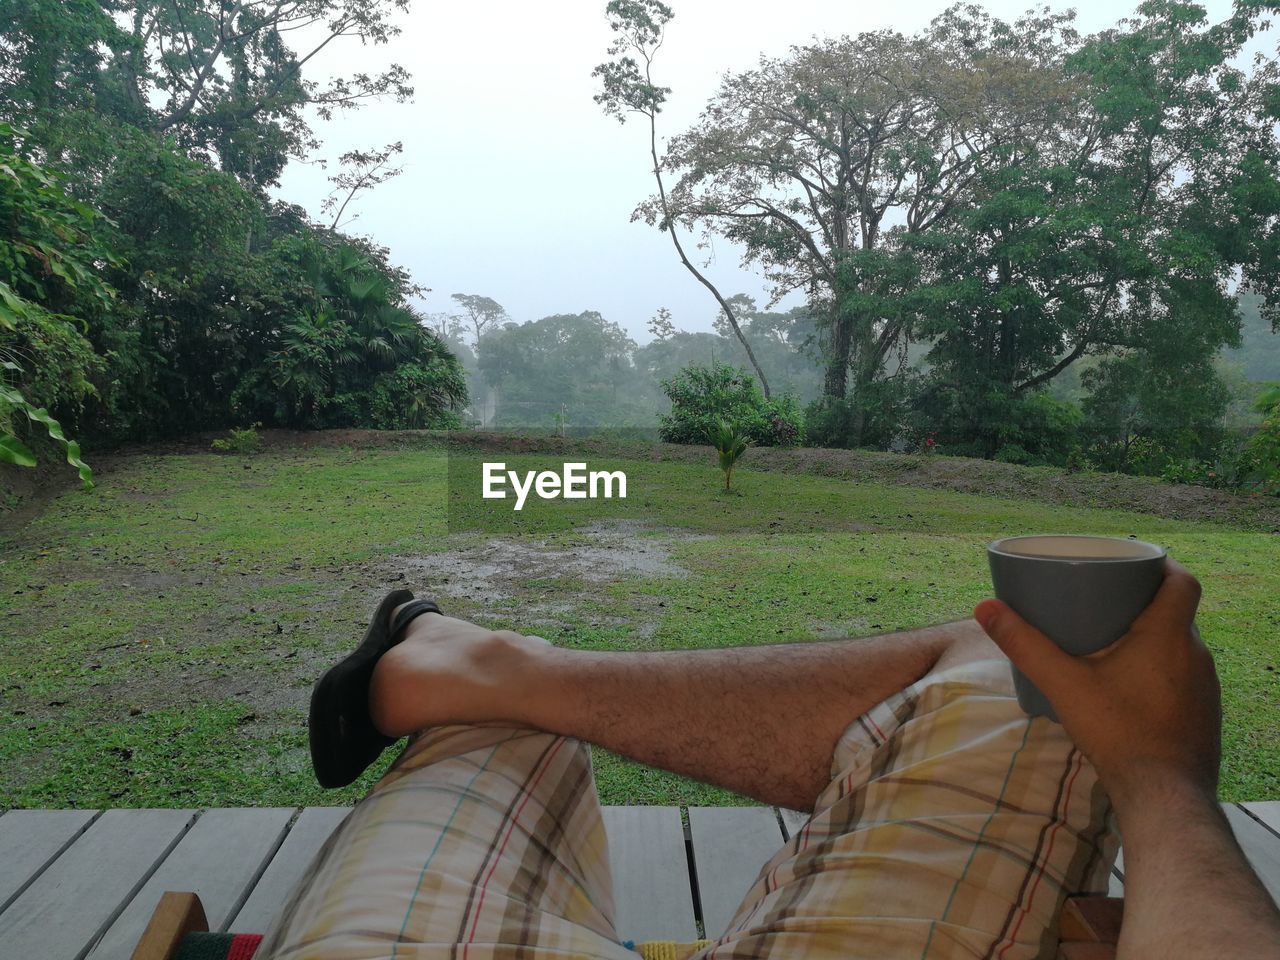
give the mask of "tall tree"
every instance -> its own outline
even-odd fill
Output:
[[[479,349],[480,339],[488,331],[494,330],[510,320],[505,308],[493,299],[482,295],[455,293],[450,296],[461,308],[466,319],[471,324],[475,338],[474,346]]]
[[[596,67],[592,75],[601,78],[603,90],[593,99],[623,124],[631,113],[639,114],[647,120],[652,171],[658,190],[656,212],[648,215],[649,222],[668,234],[683,265],[716,299],[757,375],[766,399],[770,394],[769,383],[737,321],[732,306],[715,285],[689,258],[677,230],[680,222],[668,200],[657,143],[657,117],[671,90],[655,84],[652,78],[653,59],[663,43],[666,25],[674,15],[672,9],[658,0],[610,0],[606,10],[607,21],[616,38],[607,50],[612,59]]]
[[[322,83],[306,78],[305,65],[332,44],[345,40],[381,45],[400,32],[393,18],[408,9],[408,0],[104,0],[2,0],[8,67],[0,70],[0,111],[30,129],[56,159],[72,155],[82,176],[96,169],[85,134],[116,123],[171,136],[190,154],[206,157],[253,189],[274,185],[289,158],[302,156],[319,146],[308,117],[327,118],[376,97],[406,99],[413,94],[407,70],[396,64],[377,74],[360,71]]]
[[[1015,51],[980,59],[962,45],[945,44],[932,35],[908,37],[889,30],[856,36],[816,41],[780,58],[763,58],[757,68],[725,79],[694,127],[673,140],[662,165],[680,178],[667,198],[657,198],[645,208],[649,218],[665,214],[743,245],[745,261],[762,265],[777,295],[803,290],[823,326],[826,363],[825,395],[835,401],[847,397],[851,372],[856,403],[882,373],[887,356],[910,336],[912,312],[899,307],[916,273],[903,239],[938,227],[962,204],[981,158],[1030,115],[1026,109],[1015,115],[1009,106],[1022,100],[1040,104],[1048,97],[1038,62]],[[1018,25],[1042,37],[1057,27],[1056,19],[1046,18]],[[1009,119],[978,125],[976,115]]]
[[[1167,0],[1150,0],[1117,28],[1080,40],[1063,33],[1050,64],[1077,96],[1042,135],[1015,139],[988,153],[978,167],[967,207],[923,248],[930,308],[917,330],[935,342],[929,357],[935,382],[950,399],[950,432],[979,440],[985,453],[993,454],[1011,408],[1085,356],[1106,357],[1089,375],[1112,417],[1129,398],[1171,454],[1190,455],[1186,432],[1164,427],[1179,417],[1203,427],[1219,417],[1225,397],[1209,362],[1222,345],[1236,342],[1240,322],[1234,288],[1237,277],[1257,292],[1265,309],[1280,305],[1276,227],[1280,214],[1280,151],[1273,132],[1277,116],[1274,62],[1247,74],[1232,64],[1258,23],[1241,14],[1211,27],[1201,7]],[[979,49],[1000,49],[1009,42],[1008,28],[991,18],[971,16],[951,27]]]

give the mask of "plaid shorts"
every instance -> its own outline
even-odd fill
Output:
[[[1104,891],[1118,845],[1108,801],[1093,769],[1057,724],[1024,716],[1014,699],[1007,661],[983,661],[936,671],[872,709],[846,728],[834,753],[832,782],[817,801],[810,821],[764,865],[724,936],[699,951],[696,958],[992,958],[996,960],[1055,956],[1057,916],[1067,895]],[[327,842],[260,949],[263,960],[369,960],[373,958],[492,960],[579,957],[638,960],[615,934],[607,843],[586,745],[551,734],[499,727],[443,727],[415,736],[393,767]]]

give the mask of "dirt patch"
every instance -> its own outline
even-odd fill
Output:
[[[569,539],[523,541],[495,538],[468,548],[426,555],[391,556],[389,565],[406,573],[408,578],[435,588],[441,595],[465,598],[476,603],[499,602],[527,594],[530,581],[572,579],[604,584],[630,576],[661,577],[684,577],[688,572],[669,557],[673,542],[692,538],[671,533],[652,535],[650,528],[638,521],[597,522],[578,529]]]
[[[670,557],[675,544],[703,538],[671,530],[660,530],[635,519],[591,523],[568,535],[546,540],[523,541],[495,538],[435,554],[389,557],[387,580],[401,578],[414,590],[454,601],[461,615],[478,615],[519,601],[520,628],[554,626],[572,633],[576,623],[594,627],[627,627],[635,638],[647,637],[656,621],[661,596],[636,598],[639,606],[652,605],[653,617],[615,616],[591,608],[598,586],[630,578],[682,578],[690,573]]]

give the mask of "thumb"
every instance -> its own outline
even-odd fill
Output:
[[[1079,666],[1075,658],[1064,652],[1039,630],[1029,624],[1007,604],[999,600],[985,599],[974,608],[974,618],[994,642],[1025,675],[1052,700],[1054,690]]]

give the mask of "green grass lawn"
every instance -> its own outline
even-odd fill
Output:
[[[983,545],[998,535],[1050,531],[1142,536],[1165,544],[1205,583],[1201,630],[1219,660],[1226,714],[1223,796],[1231,800],[1280,798],[1280,539],[1272,533],[1130,513],[750,469],[750,453],[727,494],[713,466],[638,459],[601,463],[628,474],[627,500],[533,501],[518,515],[507,502],[479,500],[478,452],[453,455],[424,443],[417,449],[275,449],[251,458],[209,455],[139,456],[119,461],[90,493],[66,491],[25,524],[8,523],[0,537],[0,806],[294,805],[353,801],[377,771],[346,791],[322,792],[312,780],[306,746],[305,702],[315,675],[356,641],[377,599],[392,585],[439,595],[452,613],[541,635],[565,646],[636,650],[782,642],[898,629],[963,616],[989,590]],[[597,753],[599,787],[606,803],[741,803],[729,794]],[[515,469],[550,468],[564,459],[543,454],[486,455]]]

